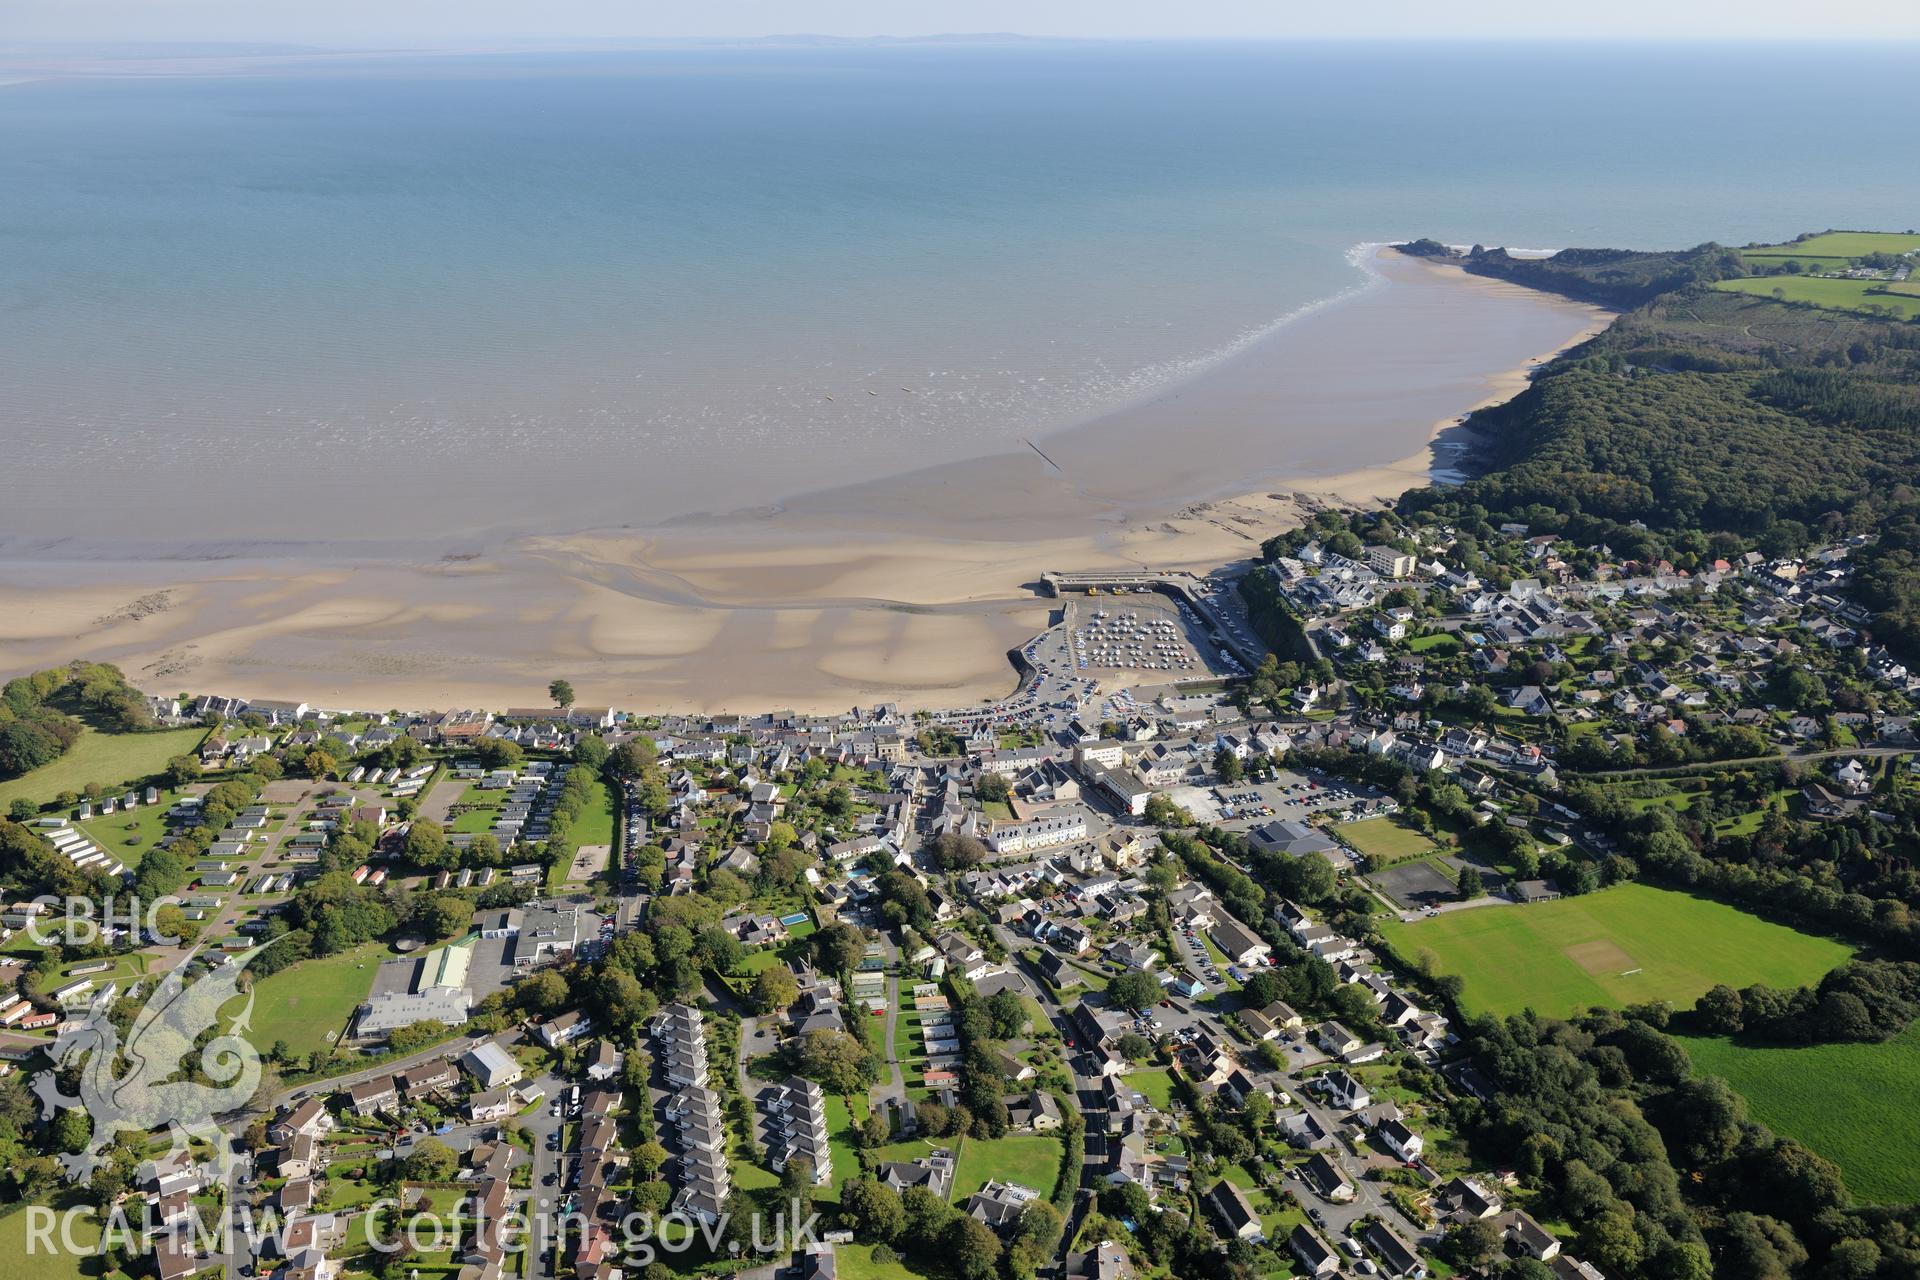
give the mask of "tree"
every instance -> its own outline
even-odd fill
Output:
[[[1162,989],[1157,981],[1147,973],[1135,970],[1121,974],[1110,982],[1106,993],[1111,1001],[1124,1007],[1138,1011],[1153,1007],[1162,996]]]
[[[1281,887],[1287,896],[1297,901],[1312,904],[1324,903],[1334,895],[1337,887],[1337,876],[1332,865],[1322,853],[1310,852],[1298,858],[1283,859],[1280,864]]]
[[[943,832],[931,842],[931,850],[943,869],[949,871],[962,871],[978,866],[986,859],[987,848],[978,838],[958,832]]]
[[[918,1248],[933,1249],[941,1244],[941,1234],[956,1212],[949,1204],[924,1185],[915,1185],[907,1188],[900,1196],[903,1212],[901,1238]]]
[[[1243,762],[1233,751],[1223,745],[1216,750],[1213,763],[1215,772],[1221,783],[1230,785],[1238,783],[1243,779],[1245,771]]]
[[[631,1149],[630,1160],[638,1181],[651,1181],[669,1158],[669,1154],[662,1145],[655,1141],[648,1140]]]
[[[783,965],[773,965],[761,971],[756,977],[753,988],[753,997],[756,1007],[769,1013],[786,1008],[798,997],[799,987],[797,979],[789,967]]]
[[[1025,1029],[1029,1020],[1026,1007],[1017,993],[1009,988],[997,992],[987,1000],[986,1005],[993,1038],[1003,1040],[1017,1038]]]
[[[56,760],[66,750],[45,724],[20,720],[0,724],[0,775],[7,776],[22,774]]]
[[[52,1144],[55,1150],[71,1153],[76,1153],[84,1149],[91,1139],[92,1129],[91,1121],[85,1110],[77,1107],[63,1109],[57,1113],[53,1123]]]
[[[427,1136],[419,1139],[407,1157],[405,1164],[406,1176],[413,1181],[432,1183],[450,1181],[458,1171],[458,1159],[455,1153],[436,1137]]]
[[[1722,1247],[1716,1260],[1716,1274],[1745,1277],[1751,1280],[1787,1280],[1807,1259],[1805,1248],[1788,1225],[1770,1217],[1738,1212],[1728,1216],[1722,1238]]]
[[[1154,793],[1146,800],[1143,816],[1147,822],[1163,829],[1191,824],[1191,816],[1174,803],[1169,797],[1161,793]]]
[[[39,810],[33,801],[20,797],[10,802],[8,811],[10,819],[17,823],[27,823],[32,821],[37,817]]]
[[[862,1123],[860,1133],[861,1143],[864,1148],[871,1149],[886,1145],[892,1133],[888,1121],[879,1110],[871,1111]]]
[[[991,1280],[1000,1257],[1001,1247],[999,1239],[988,1226],[970,1217],[956,1216],[941,1234],[941,1242],[947,1260],[958,1275],[968,1280]]]
[[[857,1234],[861,1239],[875,1243],[890,1244],[899,1238],[906,1222],[906,1216],[900,1195],[891,1188],[871,1177],[848,1178],[842,1185],[841,1194],[842,1211],[850,1219]]]
[[[1121,1036],[1116,1045],[1117,1051],[1130,1062],[1143,1062],[1151,1055],[1153,1047],[1149,1040],[1135,1032],[1128,1032]]]
[[[1697,999],[1694,1012],[1702,1031],[1712,1035],[1737,1035],[1744,1027],[1744,1004],[1740,992],[1724,984],[1717,984]]]
[[[1461,867],[1457,883],[1458,895],[1461,901],[1469,901],[1484,895],[1485,891],[1482,875],[1478,869],[1471,865]]]
[[[512,989],[515,1001],[521,1008],[538,1013],[553,1013],[567,1008],[573,1000],[566,977],[556,968],[544,968],[525,979]]]
[[[1484,1219],[1474,1219],[1470,1222],[1463,1222],[1448,1232],[1442,1252],[1457,1267],[1486,1267],[1500,1252],[1500,1229]]]
[[[802,1213],[811,1205],[816,1191],[815,1168],[811,1161],[804,1159],[789,1159],[780,1173],[779,1186],[780,1201],[784,1204],[797,1203]]]
[[[929,1098],[913,1108],[913,1115],[921,1130],[932,1135],[944,1135],[950,1131],[951,1117],[947,1107]]]
[[[415,897],[410,905],[410,919],[428,939],[448,938],[466,930],[472,918],[473,910],[468,900],[453,894],[420,894]]]
[[[707,965],[721,973],[733,973],[745,959],[746,949],[739,939],[725,929],[716,926],[700,931],[697,949]]]
[[[819,968],[826,973],[838,974],[852,971],[865,956],[866,939],[857,927],[842,921],[815,932],[812,942],[814,955]]]
[[[1016,1235],[1019,1239],[1032,1242],[1040,1247],[1043,1254],[1050,1254],[1059,1241],[1064,1228],[1064,1223],[1060,1213],[1053,1205],[1044,1200],[1033,1200],[1022,1210],[1016,1229]]]
[[[845,1032],[821,1029],[809,1033],[803,1038],[799,1052],[798,1074],[818,1081],[831,1092],[841,1094],[859,1093],[869,1087],[875,1074],[871,1055],[859,1041]]]
[[[1740,1141],[1747,1118],[1745,1102],[1720,1077],[1706,1076],[1682,1081],[1667,1099],[1671,1120],[1663,1126],[1668,1141],[1687,1168],[1704,1168],[1730,1156]]]
[[[556,705],[564,710],[570,708],[575,702],[575,692],[572,685],[565,679],[556,679],[551,681],[548,688],[549,696]]]
[[[1011,784],[1004,775],[994,772],[981,773],[973,786],[977,798],[983,802],[996,803],[1005,803],[1011,797]]]
[[[428,821],[414,821],[409,827],[406,839],[405,850],[409,861],[425,870],[449,869],[458,862],[457,853],[451,848],[441,827],[436,823]]]
[[[171,758],[167,761],[163,773],[163,777],[169,786],[177,789],[185,786],[201,777],[203,771],[199,758],[192,754],[183,754]]]

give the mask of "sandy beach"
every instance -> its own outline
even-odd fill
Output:
[[[1036,446],[794,498],[775,507],[681,519],[668,524],[505,538],[486,546],[356,549],[220,548],[205,559],[22,560],[0,565],[0,670],[10,674],[81,656],[118,663],[145,689],[302,698],[321,706],[423,708],[539,702],[548,679],[568,677],[583,703],[656,711],[831,710],[887,699],[912,707],[958,706],[1007,693],[1015,682],[1005,654],[1046,624],[1050,607],[1031,586],[1044,570],[1146,565],[1206,571],[1240,558],[1315,503],[1366,504],[1390,499],[1460,460],[1441,434],[1472,409],[1517,393],[1533,364],[1605,327],[1609,313],[1392,254],[1379,256],[1373,286],[1282,326],[1191,381],[1034,442]]]

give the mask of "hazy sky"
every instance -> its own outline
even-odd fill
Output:
[[[1293,0],[0,0],[0,40],[278,40],[346,44],[402,40],[449,43],[517,38],[748,36],[801,32],[856,36],[1002,31],[1048,36],[1141,37],[1311,37],[1373,35],[1694,37],[1745,36],[1794,39],[1920,37],[1920,3],[1911,0],[1727,0],[1612,0],[1600,5],[1558,0],[1350,0],[1346,3]]]

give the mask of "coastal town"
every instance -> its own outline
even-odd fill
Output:
[[[1626,1245],[1580,1216],[1565,1187],[1486,1137],[1514,1081],[1485,1015],[1646,1004],[1684,1011],[1713,987],[1782,979],[1743,954],[1725,972],[1669,974],[1628,926],[1543,958],[1540,988],[1449,942],[1451,928],[1539,930],[1568,904],[1704,913],[1682,927],[1793,930],[1666,887],[1719,838],[1861,831],[1920,805],[1911,701],[1920,678],[1860,635],[1873,619],[1844,595],[1858,542],[1652,563],[1527,526],[1327,512],[1221,576],[1047,574],[1054,624],[1019,652],[1019,690],[989,706],[690,717],[580,704],[560,677],[546,706],[377,712],[216,692],[140,698],[137,733],[191,745],[139,776],[89,778],[56,794],[10,793],[1,1088],[74,1077],[66,1052],[102,1021],[127,1029],[156,987],[240,969],[263,1079],[216,1135],[158,1132],[93,1141],[76,1106],[46,1113],[48,1155],[16,1128],[16,1190],[38,1201],[69,1179],[114,1274],[604,1280],[716,1271],[771,1276],[1390,1276],[1623,1274]],[[64,896],[115,889],[172,898],[156,922],[62,918]],[[740,1234],[749,1212],[790,1204],[819,1212],[820,1234],[773,1255]],[[111,681],[96,668],[7,686],[20,704]],[[451,1227],[429,1246],[392,1244],[405,1226],[438,1213]],[[1582,999],[1550,1009],[1552,960]],[[642,1241],[625,1225],[637,1214],[670,1225]],[[210,1238],[203,1228],[231,1215],[249,1229]]]

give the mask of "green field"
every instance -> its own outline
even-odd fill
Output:
[[[899,1261],[881,1263],[873,1260],[873,1245],[845,1244],[834,1248],[837,1280],[912,1280],[920,1274],[909,1269]]]
[[[1164,1113],[1170,1110],[1173,1085],[1171,1074],[1165,1069],[1131,1071],[1120,1078],[1126,1087],[1141,1094],[1155,1109]]]
[[[208,732],[203,728],[194,727],[145,733],[105,734],[86,728],[70,750],[59,759],[19,777],[0,784],[0,809],[21,796],[45,807],[62,791],[80,792],[90,783],[98,783],[112,791],[124,791],[129,783],[144,780],[160,772],[170,758],[195,751]]]
[[[79,959],[48,967],[30,986],[35,993],[45,994],[77,978],[72,972],[75,968],[86,968],[102,959],[111,961],[109,968],[101,972],[77,975],[91,980],[95,985],[95,994],[111,982],[119,982],[124,996],[133,983],[143,979],[149,972],[150,962],[147,955],[138,952],[96,959]]]
[[[1622,884],[1593,894],[1522,906],[1495,906],[1451,912],[1409,924],[1384,919],[1379,927],[1388,945],[1410,962],[1430,953],[1438,970],[1465,979],[1464,1003],[1475,1010],[1504,1016],[1529,1007],[1544,1015],[1565,1016],[1588,1007],[1664,1001],[1687,1005],[1716,983],[1793,987],[1818,979],[1852,954],[1843,944],[1783,927],[1718,903],[1642,884]]]
[[[1403,825],[1393,817],[1383,816],[1342,824],[1336,829],[1339,837],[1358,851],[1379,864],[1391,863],[1425,855],[1434,851],[1438,846],[1419,831]]]
[[[81,1277],[96,1277],[102,1275],[101,1257],[91,1252],[79,1255],[69,1253],[63,1248],[69,1236],[74,1244],[90,1250],[99,1248],[100,1228],[91,1211],[75,1215],[70,1230],[66,1228],[66,1209],[56,1209],[46,1245],[36,1238],[34,1252],[29,1256],[29,1211],[19,1208],[0,1219],[0,1280],[77,1280]]]
[[[1821,258],[1852,259],[1879,252],[1899,255],[1920,249],[1920,235],[1906,233],[1839,231],[1812,236],[1800,241],[1739,250],[1743,257],[1776,259],[1797,258],[1804,261],[1809,257]]]
[[[1746,277],[1716,282],[1714,288],[1768,297],[1778,294],[1786,301],[1807,303],[1833,310],[1859,311],[1868,306],[1879,306],[1902,319],[1910,319],[1920,312],[1920,298],[1871,292],[1877,282],[1872,281],[1790,276],[1765,277]]]
[[[344,1028],[353,1011],[369,994],[379,962],[392,954],[383,944],[369,943],[334,956],[297,963],[259,980],[255,987],[250,1041],[264,1053],[282,1039],[296,1056],[331,1047],[335,1036]]]
[[[110,815],[100,815],[76,825],[103,850],[132,868],[137,868],[144,853],[155,846],[167,831],[166,812],[178,798],[179,792],[162,788],[159,802],[153,805],[142,805],[131,811],[123,811]]]
[[[961,1139],[958,1149],[952,1199],[955,1204],[961,1204],[990,1181],[1010,1182],[1037,1190],[1043,1198],[1051,1196],[1058,1179],[1062,1153],[1061,1143],[1054,1137],[1016,1135],[987,1140]]]
[[[839,1187],[848,1179],[858,1176],[860,1170],[859,1157],[854,1140],[854,1120],[846,1099],[829,1093],[826,1098],[830,1153],[833,1176],[831,1186],[820,1191],[819,1199],[837,1201]],[[864,1100],[860,1119],[864,1120],[866,1114]]]
[[[1880,1044],[1836,1044],[1790,1048],[1741,1047],[1725,1039],[1689,1038],[1683,1041],[1699,1072],[1722,1076],[1748,1101],[1750,1114],[1777,1133],[1795,1138],[1841,1167],[1850,1191],[1862,1201],[1890,1203],[1920,1200],[1920,1165],[1913,1157],[1920,1149],[1920,1108],[1890,1101],[1920,1097],[1920,1025],[1918,1021],[1893,1040]]]
[[[507,792],[500,789],[485,789],[469,784],[465,792],[456,799],[455,805],[475,806],[453,817],[450,828],[453,833],[482,834],[491,831],[497,815],[504,803]]]
[[[592,781],[582,809],[572,828],[572,837],[576,844],[602,844],[611,846],[614,842],[614,821],[613,798],[605,783],[596,778]]]
[[[1307,1221],[1305,1210],[1291,1196],[1274,1193],[1265,1188],[1242,1163],[1227,1165],[1223,1171],[1226,1179],[1241,1189],[1259,1214],[1263,1233],[1271,1241],[1284,1242],[1295,1226],[1304,1225]]]

